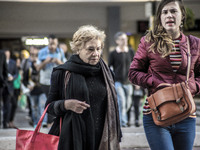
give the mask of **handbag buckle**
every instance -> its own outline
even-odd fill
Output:
[[[184,111],[184,107],[182,106],[180,106],[180,109],[183,113]]]
[[[158,114],[157,118],[160,122],[161,119],[160,114],[159,116]]]
[[[158,111],[157,107],[156,107],[152,109],[155,113],[158,113]]]
[[[161,118],[158,108],[157,110],[157,107],[153,108],[155,109],[151,109],[153,110],[155,114],[159,114],[157,116],[157,120],[159,120],[160,122]]]
[[[180,98],[176,100],[176,103],[180,103],[181,102],[181,98]]]

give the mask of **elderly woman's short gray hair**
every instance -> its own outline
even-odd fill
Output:
[[[99,30],[98,28],[92,25],[86,25],[79,27],[79,29],[74,33],[72,41],[70,43],[71,48],[73,52],[76,52],[83,48],[83,47],[85,44],[87,42],[94,39],[97,39],[101,41],[101,44],[102,48],[104,47],[104,43],[106,35],[105,35],[104,31]]]

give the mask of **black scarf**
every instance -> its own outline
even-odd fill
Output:
[[[71,72],[70,73],[70,78],[67,85],[66,92],[66,99],[77,99],[82,101],[86,101],[86,103],[90,104],[89,99],[89,94],[87,86],[85,79],[85,76],[95,76],[96,74],[103,73],[106,85],[108,96],[108,106],[106,115],[105,120],[104,130],[102,134],[102,139],[99,148],[101,150],[118,150],[119,148],[120,131],[119,126],[118,109],[115,88],[114,90],[114,85],[111,73],[109,69],[105,64],[101,58],[100,62],[96,65],[92,65],[85,63],[80,59],[78,55],[73,55],[65,64],[58,67],[53,70],[59,69]],[[79,114],[69,111],[64,115],[58,150],[95,150],[95,132],[92,115],[91,113],[91,109],[86,109],[83,114]]]

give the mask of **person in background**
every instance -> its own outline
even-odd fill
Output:
[[[7,85],[3,90],[3,127],[4,129],[9,128],[16,128],[16,127],[13,122],[17,106],[17,99],[14,95],[14,88],[13,81],[17,78],[18,74],[18,69],[16,65],[16,62],[12,59],[10,57],[11,54],[9,49],[5,49],[5,53],[7,66],[8,70],[8,80]]]
[[[31,46],[30,49],[30,55],[31,67],[29,69],[29,82],[31,82],[33,83],[29,85],[30,93],[30,99],[32,114],[33,124],[34,128],[36,127],[39,120],[44,110],[45,105],[46,101],[46,96],[41,87],[39,83],[39,70],[38,72],[37,67],[36,63],[37,63],[39,49],[37,47],[33,46]],[[47,127],[47,115],[45,115],[45,116],[42,123],[43,127]]]
[[[2,103],[2,94],[3,90],[6,86],[7,76],[8,78],[8,72],[7,67],[6,58],[5,54],[3,50],[0,50],[0,128],[2,124],[1,112],[2,110],[1,111],[2,107],[1,105]]]
[[[6,81],[8,76],[8,71],[7,67],[6,58],[5,54],[3,50],[0,50],[0,88],[2,91],[3,87],[7,86],[6,85]]]
[[[142,87],[141,87],[137,85],[133,85],[133,92],[132,99],[134,108],[135,120],[135,126],[138,127],[140,126],[139,120],[140,112],[140,100],[144,97],[145,93]]]
[[[13,81],[14,89],[14,96],[16,99],[17,105],[18,103],[18,102],[21,92],[21,79],[22,81],[21,73],[21,60],[19,56],[19,53],[15,53],[14,56],[14,60],[15,60],[18,71],[18,73],[17,78]]]
[[[28,84],[28,73],[27,73],[31,65],[30,61],[29,60],[30,55],[29,51],[24,49],[24,50],[21,51],[21,68],[23,72],[23,77],[22,81],[23,79],[23,83],[27,88]]]
[[[46,95],[46,97],[48,96],[50,85],[51,73],[54,67],[55,67],[66,62],[66,57],[65,59],[64,53],[62,49],[58,48],[58,39],[54,36],[56,35],[49,35],[48,40],[49,41],[48,46],[45,47],[40,50],[38,54],[37,69],[39,72],[40,70],[40,77],[39,82],[41,86],[41,87]],[[50,126],[53,121],[53,117],[50,115],[48,115],[48,123]]]
[[[72,41],[70,44],[72,49],[76,54],[72,55],[66,63],[55,68],[54,69],[51,76],[51,86],[46,105],[49,105],[47,112],[56,117],[53,125],[49,133],[50,134],[60,135],[60,139],[58,147],[58,150],[79,150],[77,149],[86,150],[119,150],[120,132],[120,127],[118,115],[117,97],[114,85],[113,77],[111,71],[102,59],[101,55],[104,47],[105,33],[94,26],[86,25],[87,26],[82,26],[74,33]],[[61,133],[59,133],[59,128],[60,116],[62,119],[62,126]]]
[[[186,18],[186,12],[182,0],[162,0],[159,5],[156,14],[156,21],[153,29],[147,32],[146,36],[142,37],[135,56],[133,61],[130,67],[129,74],[129,79],[132,83],[143,87],[148,89],[148,96],[156,92],[157,88],[163,83],[174,84],[182,82],[185,82],[188,63],[187,59],[188,51],[188,47],[190,45],[191,59],[191,68],[189,73],[189,77],[188,84],[192,95],[200,94],[200,39],[191,35],[188,36],[188,41],[186,35],[182,31],[183,25]],[[143,124],[146,136],[151,150],[192,150],[195,137],[195,132],[196,118],[195,114],[194,114],[183,120],[179,122],[169,126],[165,127],[157,126],[153,121],[151,111],[149,105],[147,100],[144,106]],[[187,42],[191,43],[188,45]]]
[[[21,88],[22,94],[25,94],[22,96],[25,96],[27,100],[28,111],[28,115],[27,117],[29,120],[29,124],[32,125],[33,125],[32,112],[30,98],[30,88],[28,87],[32,86],[30,82],[29,81],[29,76],[30,70],[29,72],[31,65],[30,54],[28,50],[25,49],[21,51],[21,71],[22,77]]]
[[[21,62],[22,78],[22,86],[21,84],[22,93],[27,95],[27,97],[30,95],[28,95],[30,91],[28,88],[29,80],[29,68],[31,67],[31,63],[29,57],[30,59],[30,52],[29,54],[28,50],[25,50],[25,49],[21,51]]]
[[[134,54],[133,50],[128,47],[128,38],[125,32],[117,32],[114,37],[117,45],[116,49],[109,54],[108,66],[113,68],[113,70],[115,74],[115,86],[117,93],[119,107],[120,119],[120,123],[122,127],[127,127],[128,125],[128,111],[130,108],[132,104],[132,98],[133,88],[131,84],[128,79],[128,72],[130,65],[131,62],[133,58]]]
[[[68,51],[68,47],[67,47],[66,43],[61,42],[60,44],[59,42],[59,48],[63,50],[64,53],[66,58],[67,58],[67,60],[71,57],[71,53]]]

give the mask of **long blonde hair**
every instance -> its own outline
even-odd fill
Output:
[[[147,32],[145,40],[148,42],[152,43],[149,49],[150,52],[151,50],[154,54],[157,50],[158,53],[162,55],[162,57],[168,56],[172,49],[174,44],[173,43],[172,37],[168,34],[162,25],[160,17],[161,17],[161,12],[164,6],[169,3],[172,2],[178,2],[180,8],[182,13],[182,24],[184,24],[186,16],[186,12],[182,2],[181,0],[162,0],[160,3],[156,13],[156,19],[155,21],[153,30],[150,30]],[[180,30],[182,30],[182,27],[180,27]]]

